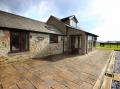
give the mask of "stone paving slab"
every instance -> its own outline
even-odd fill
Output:
[[[5,64],[0,64],[0,89],[92,89],[96,82],[100,74],[108,59],[111,52],[110,50],[96,50],[86,55],[81,56],[77,55],[61,55],[55,56],[51,58],[45,59],[32,59],[20,62],[21,61]],[[54,61],[51,60],[53,59]]]

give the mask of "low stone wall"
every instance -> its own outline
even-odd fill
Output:
[[[10,36],[9,31],[4,30],[6,31],[2,30],[0,30],[0,54],[2,55],[6,55],[10,50]]]
[[[10,50],[10,45],[9,47],[10,43],[10,36],[9,31],[5,30],[0,30],[0,62],[3,61],[8,60],[9,59],[7,55]]]

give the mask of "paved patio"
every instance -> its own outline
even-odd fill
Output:
[[[70,55],[63,55],[50,58],[52,57],[50,57],[46,59],[35,59],[10,63],[7,64],[3,63],[0,64],[0,89],[92,89],[102,70],[106,63],[111,51],[107,50],[96,50],[86,55],[82,56],[76,55],[68,56]]]

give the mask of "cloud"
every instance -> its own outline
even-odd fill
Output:
[[[5,0],[1,0],[0,3],[0,10],[10,12],[24,16],[42,21],[46,21],[49,17],[50,15],[54,15],[60,18],[71,15],[73,15],[75,14],[79,21],[79,23],[78,25],[84,30],[89,31],[93,33],[98,34],[100,37],[97,39],[102,41],[103,39],[104,41],[111,40],[120,40],[119,36],[120,28],[120,10],[119,12],[120,4],[119,6],[120,0],[69,0],[69,2],[66,0],[29,0],[9,0],[11,1]]]
[[[9,10],[5,9],[7,8],[3,9],[4,8],[0,6],[1,7],[0,10],[4,10],[5,11],[7,10],[8,12],[12,12],[12,13],[21,15],[36,19],[39,19],[37,20],[41,19],[43,22],[43,20],[45,21],[51,14],[61,18],[67,16],[75,14],[70,12],[72,12],[76,10],[78,8],[84,6],[84,2],[82,1],[76,0],[72,1],[74,0],[69,0],[69,2],[65,0],[50,0],[52,1],[46,0],[27,0],[29,1],[23,0],[10,0],[12,1],[5,0],[1,0],[0,3],[0,4],[2,3],[6,8],[7,6]],[[88,0],[83,0],[86,1]]]
[[[25,8],[28,8],[32,5],[33,1],[31,0],[29,0],[29,2],[25,0],[9,0],[11,1],[7,0],[0,0],[0,10],[6,11],[9,12],[16,14],[18,14],[22,13],[28,9]],[[8,8],[3,8],[5,7],[7,7]],[[2,6],[1,7],[1,5],[2,5]],[[4,6],[4,7],[3,7],[3,6]]]
[[[47,21],[46,20],[50,14],[56,14],[58,10],[57,9],[56,4],[55,6],[55,1],[51,2],[47,0],[28,0],[30,1],[24,0],[11,0],[10,2],[7,0],[1,0],[0,3],[0,10],[6,11],[9,12],[20,15],[35,19],[43,21]]]
[[[43,21],[46,21],[47,20],[49,15],[53,14],[55,13],[53,13],[55,9],[53,8],[56,8],[54,2],[48,2],[44,0],[44,1],[39,2],[37,5],[33,5],[29,8],[27,10],[24,14],[24,16],[32,18]]]
[[[114,40],[112,41],[116,40],[120,40],[119,34],[120,30],[120,10],[119,12],[120,4],[119,6],[120,1],[118,0],[94,0],[93,4],[92,5],[92,9],[91,14],[94,16],[98,16],[99,18],[97,19],[101,19],[102,22],[96,27],[91,29],[91,33],[92,32],[99,35],[100,37],[99,36],[98,40],[105,41]]]
[[[75,8],[79,7],[76,5],[79,0],[75,0],[75,1],[70,0],[69,2],[65,0],[50,0],[52,1],[46,0],[42,0],[38,2],[36,6],[35,4],[33,5],[29,8],[27,10],[25,13],[25,16],[30,17],[36,19],[40,19],[42,21],[46,21],[50,15],[53,15],[58,17],[59,18],[65,17],[66,16],[73,15],[73,12],[71,15],[71,12],[75,10]]]
[[[119,34],[120,30],[120,10],[119,12],[120,4],[119,6],[120,1],[118,0],[90,0],[88,5],[88,3],[86,3],[84,8],[80,9],[75,9],[77,10],[71,13],[75,13],[78,18],[79,18],[79,23],[80,21],[79,26],[80,26],[84,29],[83,30],[89,31],[98,35],[99,35],[99,36],[98,40],[101,41],[116,40],[120,40]]]
[[[10,12],[11,11],[10,8],[3,3],[0,3],[0,10],[7,11],[5,12]]]

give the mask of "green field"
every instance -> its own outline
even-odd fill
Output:
[[[120,50],[120,45],[104,45],[104,47],[101,47],[100,44],[97,44],[97,48],[107,49],[114,50]]]

